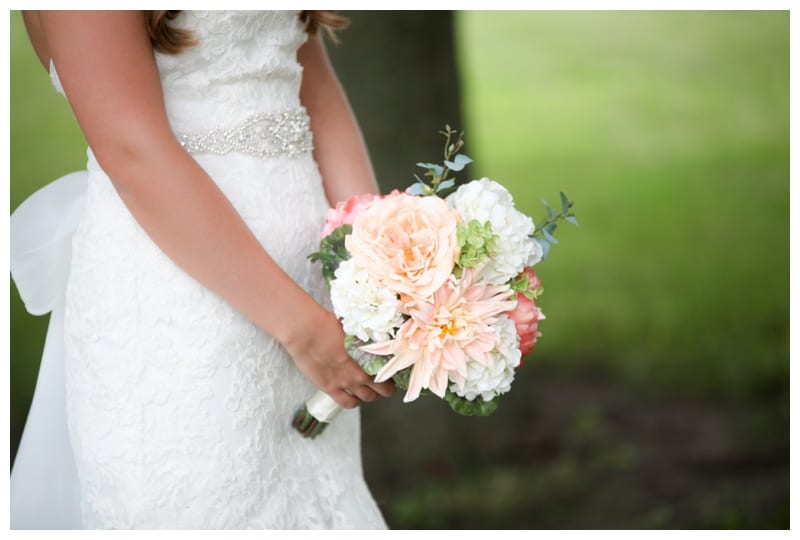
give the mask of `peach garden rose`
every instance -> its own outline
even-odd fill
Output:
[[[394,292],[416,298],[428,298],[447,281],[453,270],[458,251],[456,232],[458,222],[457,213],[451,210],[442,199],[435,197],[418,197],[402,193],[398,193],[374,202],[354,220],[352,233],[345,239],[345,245],[355,264],[364,269]]]

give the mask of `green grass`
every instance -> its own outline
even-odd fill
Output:
[[[556,235],[563,240],[538,269],[546,291],[540,302],[548,318],[541,326],[544,335],[533,357],[550,365],[581,370],[588,365],[609,369],[643,389],[752,396],[788,385],[789,258],[789,155],[788,14],[779,12],[684,12],[506,13],[466,12],[458,18],[468,131],[466,151],[477,160],[472,173],[491,176],[510,187],[520,208],[541,218],[541,197],[557,204],[560,189],[572,198],[582,227],[562,226]]]

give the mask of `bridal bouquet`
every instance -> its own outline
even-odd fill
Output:
[[[319,251],[309,257],[322,263],[322,271],[330,287],[334,312],[343,324],[348,352],[378,383],[391,379],[405,391],[404,402],[411,402],[423,394],[433,394],[446,401],[455,412],[465,415],[489,415],[496,407],[499,396],[509,391],[522,358],[531,351],[540,335],[537,323],[545,317],[535,303],[542,289],[533,267],[547,256],[559,218],[578,224],[570,210],[573,204],[562,192],[562,208],[558,213],[545,202],[547,216],[539,226],[515,208],[511,194],[500,184],[485,177],[457,186],[448,174],[460,171],[473,160],[460,152],[464,140],[447,126],[443,164],[419,163],[427,180],[419,179],[404,192],[395,191],[387,195],[358,195],[328,211]],[[312,438],[320,434],[340,410],[331,397],[317,391],[294,416],[293,425],[302,435]]]

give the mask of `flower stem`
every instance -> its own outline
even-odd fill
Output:
[[[296,413],[292,422],[292,427],[305,437],[313,439],[322,433],[329,424],[329,423],[320,421],[310,414],[310,413],[304,404]]]

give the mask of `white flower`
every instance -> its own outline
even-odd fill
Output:
[[[532,219],[515,209],[512,196],[504,186],[487,178],[482,178],[463,185],[446,199],[449,207],[458,211],[463,221],[467,223],[474,219],[481,223],[490,222],[495,236],[494,248],[490,253],[490,258],[483,273],[483,279],[493,284],[503,284],[520,273],[526,267],[533,266],[541,260],[543,252],[539,243],[529,236],[536,230]]]
[[[520,364],[521,358],[519,347],[519,339],[517,335],[514,322],[502,314],[493,326],[497,339],[495,347],[491,354],[491,360],[488,365],[484,365],[479,362],[471,361],[467,363],[467,376],[463,380],[455,373],[451,374],[451,381],[450,390],[470,401],[480,396],[483,400],[488,401],[501,394],[508,392],[514,379],[515,369]]]
[[[399,300],[396,294],[369,276],[367,272],[351,259],[341,262],[335,273],[335,279],[331,281],[331,298],[335,313],[342,321],[344,331],[349,335],[353,335],[366,342],[371,341],[381,342],[393,337],[395,329],[402,323]]]

